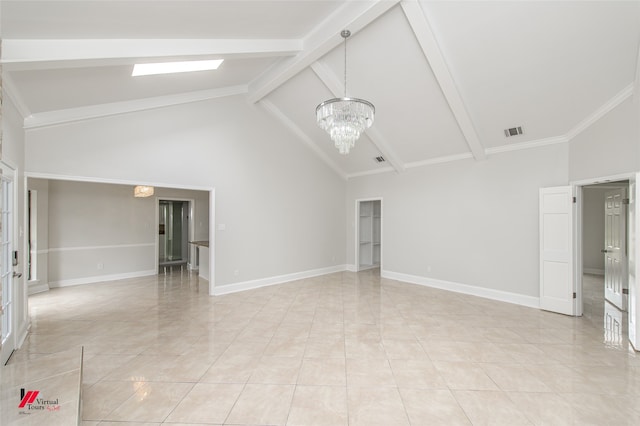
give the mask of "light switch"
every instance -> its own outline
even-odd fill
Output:
[[[219,231],[223,231],[226,230],[226,224],[218,224],[218,229]]]

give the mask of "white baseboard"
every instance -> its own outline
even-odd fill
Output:
[[[588,268],[583,268],[583,273],[588,274],[603,276],[605,275],[605,273],[604,269]]]
[[[30,281],[32,282],[28,282],[28,294],[29,296],[35,294],[44,292],[49,291],[49,285],[46,283],[38,281]]]
[[[346,266],[346,270],[350,272],[357,272],[357,268],[355,264],[348,264],[344,266]]]
[[[464,284],[434,279],[389,271],[381,271],[381,277],[429,287],[495,300],[539,309],[539,298],[525,295],[480,287]]]
[[[87,284],[125,279],[142,277],[156,275],[158,271],[154,270],[148,270],[146,271],[139,271],[127,273],[107,275],[96,276],[71,279],[56,281],[49,282],[49,288],[56,288]]]
[[[347,270],[347,265],[338,265],[329,267],[283,275],[266,278],[219,286],[213,289],[213,295],[215,296],[239,292],[288,282],[337,272],[341,272]]]

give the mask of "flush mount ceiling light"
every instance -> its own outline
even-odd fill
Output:
[[[373,104],[365,100],[347,97],[347,48],[346,50],[347,38],[352,34],[347,30],[342,30],[341,35],[344,39],[344,97],[331,99],[323,102],[317,106],[316,111],[317,124],[329,134],[339,152],[346,155],[355,145],[355,141],[360,138],[361,133],[373,124],[375,112],[375,108]]]
[[[154,63],[135,64],[133,69],[132,76],[138,76],[162,74],[176,73],[211,70],[216,70],[224,60],[222,59],[215,60],[188,61],[176,62]]]
[[[139,197],[137,198],[145,197],[149,197],[153,195],[154,195],[154,187],[150,186],[136,186],[134,189],[134,197]]]

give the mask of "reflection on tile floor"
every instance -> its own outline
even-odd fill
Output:
[[[585,317],[572,318],[533,309],[382,279],[375,270],[358,273],[339,273],[213,298],[207,295],[207,285],[194,275],[182,273],[59,289],[31,297],[32,333],[15,359],[35,358],[80,345],[85,345],[84,421],[85,425],[297,425],[567,425],[640,424],[640,355],[631,350],[626,338],[603,332],[605,313],[603,301],[585,301]],[[598,285],[594,278],[593,294]]]

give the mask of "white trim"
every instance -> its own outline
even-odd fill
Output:
[[[255,289],[267,286],[275,285],[298,280],[339,272],[347,270],[347,265],[338,265],[334,266],[311,270],[294,273],[271,277],[230,284],[215,287],[213,291],[213,295],[217,296]]]
[[[437,39],[424,11],[419,2],[403,1],[401,7],[408,22],[435,77],[457,123],[473,156],[477,160],[485,159],[485,151],[463,99],[458,89],[454,78],[450,71]]]
[[[467,152],[467,153],[456,154],[445,156],[424,160],[413,162],[406,163],[406,168],[413,168],[445,163],[463,160],[472,159],[473,157],[472,153]]]
[[[588,274],[603,276],[604,276],[605,272],[604,269],[590,268],[583,268],[583,273]]]
[[[566,136],[568,140],[572,139],[595,123],[601,118],[616,107],[633,94],[633,83],[627,86],[612,98],[599,108],[580,122],[567,132]]]
[[[142,185],[160,187],[170,189],[180,189],[212,192],[213,187],[204,187],[193,185],[179,184],[175,184],[164,182],[156,182],[121,179],[115,179],[98,177],[76,176],[24,171],[25,177],[32,178],[56,180],[84,182],[113,184],[137,186],[138,185]]]
[[[22,116],[23,120],[31,116],[31,112],[19,91],[15,88],[15,84],[12,77],[11,73],[5,72],[2,77],[2,88],[6,94],[7,98],[9,98],[20,114]],[[4,40],[3,45],[4,47]]]
[[[486,154],[494,154],[514,151],[537,148],[557,144],[566,143],[570,140],[565,136],[558,136],[556,137],[552,137],[508,145],[498,146],[499,147],[488,148],[485,150]]]
[[[133,248],[140,247],[154,247],[154,243],[142,243],[140,244],[127,244],[113,245],[95,246],[71,247],[49,248],[49,253],[59,252],[78,251],[96,250],[111,249]]]
[[[155,59],[161,62],[179,58],[191,59],[214,55],[219,58],[256,58],[289,56],[298,53],[303,47],[303,39],[213,39],[209,38],[189,39],[176,38],[172,39],[18,39],[4,38],[3,43],[3,62],[8,71],[43,69],[53,69],[71,67],[90,67],[102,65],[130,65],[141,62],[140,58]]]
[[[401,0],[378,0],[374,1],[350,1],[344,2],[332,13],[308,33],[303,40],[304,49],[294,56],[280,61],[249,84],[249,92],[248,100],[253,103],[257,103],[297,74],[342,43],[342,39],[339,34],[342,29],[348,28],[354,35],[374,21],[396,5]]]
[[[140,271],[118,274],[105,275],[62,280],[58,281],[49,282],[49,288],[56,288],[104,282],[126,279],[143,277],[157,275],[157,270],[148,270],[146,271]]]
[[[239,85],[224,88],[195,91],[184,93],[117,102],[93,105],[32,114],[24,120],[24,131],[40,128],[92,119],[160,108],[202,101],[224,97],[246,94],[248,89],[246,85]]]
[[[605,177],[582,179],[584,180],[570,181],[570,185],[575,186],[586,186],[605,183],[611,183],[619,181],[627,181],[633,178],[634,173],[623,173],[616,175],[610,175]]]
[[[385,167],[381,168],[367,171],[351,173],[352,174],[347,174],[347,179],[358,177],[371,175],[384,173],[393,172],[396,170],[392,167]]]
[[[346,265],[345,266],[345,270],[349,272],[357,272],[357,266],[354,264],[348,264]]]
[[[520,305],[538,309],[539,307],[539,298],[515,293],[469,285],[407,274],[389,271],[381,271],[381,277],[424,286],[459,293]]]
[[[288,129],[302,140],[307,147],[309,148],[335,172],[343,179],[347,179],[346,175],[340,168],[312,139],[283,112],[271,102],[266,99],[263,99],[259,102],[269,114],[280,122]]]
[[[48,284],[44,282],[40,282],[36,280],[37,281],[32,281],[28,282],[28,295],[30,296],[34,294],[45,292],[50,290],[49,286]]]

